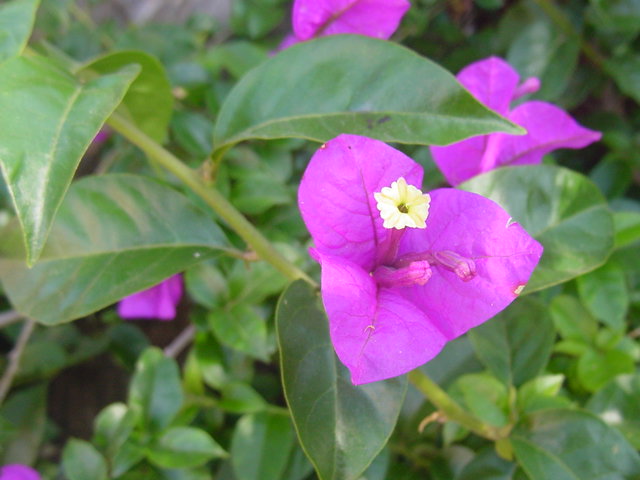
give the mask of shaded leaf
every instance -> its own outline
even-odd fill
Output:
[[[75,319],[104,307],[127,295],[152,286],[164,279],[217,252],[227,244],[223,233],[209,217],[193,205],[185,196],[155,180],[138,176],[117,174],[85,178],[73,184],[63,204],[40,262],[30,269],[25,266],[19,240],[14,230],[2,236],[0,268],[0,275],[6,292],[14,306],[20,312],[44,324],[53,324]]]
[[[226,452],[212,439],[210,435],[201,429],[190,427],[175,427],[167,430],[150,446],[147,452],[147,456],[151,462],[163,468],[190,468],[199,466],[214,458],[226,456]]]
[[[585,275],[580,276],[577,280],[578,291],[584,304],[595,317],[617,331],[625,329],[625,319],[630,300],[624,269],[616,262],[611,260],[601,267]]]
[[[85,441],[77,439],[71,439],[66,444],[62,454],[62,466],[66,475],[69,480],[107,480],[107,468],[105,460],[99,452],[89,443]]]
[[[300,443],[313,464],[321,480],[350,480],[358,478],[385,445],[395,425],[406,392],[406,378],[401,377],[359,386],[351,385],[348,371],[339,361],[330,342],[327,319],[319,303],[319,299],[315,292],[301,280],[291,284],[283,294],[279,302],[276,316],[284,389]]]
[[[39,0],[13,0],[0,5],[0,63],[6,60],[19,55],[27,44],[33,27],[36,11],[40,2]]]

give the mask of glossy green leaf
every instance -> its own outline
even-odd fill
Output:
[[[148,449],[147,456],[152,463],[162,468],[190,468],[199,466],[215,458],[226,456],[226,453],[210,435],[203,430],[191,427],[174,427],[165,431]]]
[[[359,386],[352,385],[347,370],[339,361],[334,352],[329,336],[327,319],[321,307],[318,295],[304,282],[298,281],[291,284],[281,297],[277,310],[277,330],[281,355],[281,367],[284,390],[300,442],[321,480],[352,480],[358,478],[385,445],[395,425],[406,392],[406,378],[401,377]]]
[[[0,166],[22,227],[26,246],[27,262],[32,265],[40,256],[56,213],[63,199],[82,156],[102,125],[122,99],[127,89],[139,71],[138,66],[129,66],[115,73],[82,83],[41,57],[18,57],[3,63],[0,69]],[[25,111],[33,112],[25,116]]]
[[[260,315],[258,310],[246,304],[239,304],[228,310],[213,310],[208,317],[208,321],[216,337],[221,343],[260,360],[267,361],[271,351],[267,336],[266,320]]]
[[[519,412],[526,413],[530,413],[539,410],[554,408],[563,408],[571,406],[571,402],[568,398],[561,396],[557,396],[566,378],[562,375],[543,375],[535,378],[524,384],[517,392],[517,407]]]
[[[609,425],[620,430],[628,440],[636,449],[640,449],[640,401],[640,374],[618,376],[595,393],[585,407],[598,416]]]
[[[635,368],[633,357],[626,352],[619,350],[600,351],[590,348],[579,358],[577,366],[577,377],[585,388],[591,392],[596,392],[604,385],[618,375],[623,374],[628,374],[634,372]]]
[[[17,232],[1,237],[0,252],[4,258],[0,260],[0,275],[6,292],[14,306],[20,312],[45,324],[54,324],[81,317],[115,302],[125,296],[151,286],[224,248],[226,240],[218,226],[183,195],[155,180],[137,176],[116,174],[85,178],[73,184],[60,210],[47,246],[39,263],[30,269],[25,266]]]
[[[432,62],[399,45],[367,37],[350,35],[344,36],[336,35],[298,44],[280,52],[245,75],[230,93],[221,109],[215,129],[214,148],[220,152],[243,140],[295,137],[324,142],[342,133],[359,134],[390,142],[417,144],[447,144],[470,136],[497,131],[522,133],[517,127],[486,109],[458,84],[451,74]]]
[[[577,279],[578,291],[583,302],[593,315],[601,321],[616,330],[623,330],[625,326],[625,320],[630,300],[624,269],[616,261],[610,261],[601,267]]]
[[[102,74],[110,74],[132,64],[139,65],[140,73],[131,85],[123,99],[123,109],[132,119],[136,126],[156,141],[161,142],[165,140],[173,106],[173,97],[168,77],[162,64],[154,57],[141,51],[119,51],[96,59],[82,66],[81,71],[90,71]]]
[[[241,418],[236,425],[231,442],[231,459],[234,472],[238,480],[280,480],[287,466],[288,460],[294,445],[295,437],[290,418],[286,415],[264,412],[248,415]]]
[[[526,297],[519,299],[496,317],[489,321],[471,330],[469,335],[479,358],[494,375],[505,384],[518,386],[537,375],[545,366],[551,353],[555,336],[555,330],[546,305],[532,298]]]
[[[223,410],[234,413],[254,413],[265,409],[268,405],[263,398],[249,385],[240,381],[233,381],[224,385],[221,389],[222,398],[218,401],[218,406]]]
[[[452,397],[478,418],[484,422],[499,427],[503,427],[507,425],[508,421],[507,409],[508,401],[508,391],[506,386],[497,379],[488,373],[476,373],[464,375],[458,378],[448,390]]]
[[[460,186],[460,188],[486,196],[499,204],[534,237],[544,246],[544,253],[525,290],[528,293],[561,283],[595,269],[604,263],[613,248],[614,235],[612,215],[603,197],[594,184],[581,174],[559,167],[543,165],[501,168],[476,177]]]
[[[112,457],[115,453],[129,437],[135,427],[136,421],[136,417],[132,410],[122,403],[114,403],[104,408],[98,415],[95,420],[94,439],[94,443],[99,447],[106,451],[108,457]]]
[[[71,439],[65,446],[62,456],[62,464],[66,477],[70,480],[107,480],[107,466],[105,461],[101,454],[89,443],[83,440],[75,439]]]
[[[537,412],[522,420],[512,434],[511,439],[517,461],[523,468],[531,480],[565,480],[606,479],[617,480],[638,478],[640,474],[640,457],[619,432],[605,424],[602,420],[592,414],[581,411],[559,409]]]
[[[137,363],[135,373],[131,382],[128,402],[129,406],[137,415],[145,429],[158,431],[168,426],[182,405],[183,398],[178,367],[175,360],[165,357],[162,351],[152,346],[144,352]]]
[[[27,44],[32,30],[36,12],[39,4],[39,0],[13,0],[0,5],[0,63],[6,60],[19,55]]]

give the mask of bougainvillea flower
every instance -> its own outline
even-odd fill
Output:
[[[23,465],[19,464],[11,464],[0,467],[0,480],[41,480],[41,477],[37,471],[28,466]]]
[[[313,155],[301,182],[298,199],[302,216],[315,244],[310,252],[322,267],[321,286],[323,303],[328,316],[331,339],[338,357],[350,369],[353,384],[368,383],[402,374],[430,360],[451,340],[492,317],[515,299],[525,286],[542,253],[542,247],[496,203],[479,195],[453,189],[439,189],[424,195],[421,191],[423,169],[407,156],[380,141],[353,135],[341,135],[324,145]]]
[[[119,302],[117,308],[119,316],[126,319],[147,319],[170,320],[174,319],[176,315],[176,308],[182,295],[183,289],[183,282],[181,274],[177,274],[148,289],[139,292],[126,297]]]
[[[278,49],[283,49],[295,43],[326,35],[345,34],[358,34],[383,39],[387,39],[395,32],[402,18],[411,5],[407,0],[295,0],[292,12],[293,34],[286,37]]]
[[[544,101],[527,101],[512,109],[511,103],[523,95],[537,91],[540,85],[538,78],[529,78],[519,85],[520,78],[517,72],[505,61],[495,56],[468,65],[457,76],[458,81],[470,91],[478,101],[527,130],[527,134],[522,136],[497,133],[475,137],[444,147],[432,146],[431,150],[434,160],[450,184],[456,185],[474,176],[502,166],[533,164],[540,163],[544,155],[560,148],[582,148],[600,139],[601,133],[582,127],[569,115],[558,107]]]

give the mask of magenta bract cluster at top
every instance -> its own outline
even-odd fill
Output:
[[[11,464],[0,467],[0,480],[41,480],[41,477],[37,471],[28,466],[19,464]]]
[[[496,203],[479,195],[453,189],[441,189],[431,192],[425,228],[385,228],[377,204],[384,187],[418,190],[422,184],[423,169],[409,157],[380,141],[353,135],[341,135],[324,145],[313,155],[301,182],[298,199],[302,216],[315,245],[310,254],[322,264],[321,287],[323,303],[328,316],[332,342],[339,359],[350,369],[353,384],[362,384],[397,376],[423,364],[437,355],[446,343],[492,317],[514,300],[523,289],[542,254],[542,247]]]
[[[174,319],[176,315],[176,308],[181,298],[183,290],[183,281],[180,273],[166,279],[160,283],[152,287],[126,297],[119,302],[117,308],[119,316],[126,319],[145,319],[170,320]]]
[[[463,69],[457,76],[458,81],[470,91],[479,102],[527,130],[527,134],[522,136],[497,133],[475,137],[444,147],[432,146],[431,151],[435,162],[451,185],[456,185],[474,176],[502,166],[533,164],[540,163],[544,155],[560,148],[582,148],[600,139],[601,134],[581,126],[569,115],[557,106],[541,101],[529,101],[511,109],[512,102],[523,95],[537,91],[540,85],[539,80],[535,78],[529,78],[521,84],[519,75],[508,63],[498,57],[491,57],[471,64]]]
[[[282,42],[280,50],[299,42],[326,35],[347,34],[358,34],[383,39],[387,39],[395,32],[402,18],[410,6],[408,0],[295,0],[292,13],[293,33]]]

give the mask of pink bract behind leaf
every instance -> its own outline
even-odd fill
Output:
[[[118,313],[122,318],[129,319],[142,319],[173,320],[176,315],[176,308],[181,298],[183,289],[183,282],[181,274],[177,274],[150,288],[126,297],[118,303]]]
[[[410,7],[408,0],[296,0],[293,7],[293,30],[298,39],[302,41],[324,35],[345,34],[357,34],[384,39],[388,39],[396,30],[403,16]]]
[[[30,467],[25,465],[17,464],[11,464],[0,467],[0,480],[41,480],[41,477],[37,471]]]

